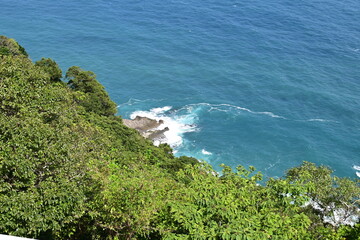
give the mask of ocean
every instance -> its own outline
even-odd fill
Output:
[[[360,171],[360,2],[356,0],[335,1],[285,0],[261,1],[170,0],[166,1],[155,0],[141,1],[136,0],[44,1],[36,0],[20,1],[0,0],[0,34],[16,39],[27,51],[34,62],[46,56],[56,60],[65,73],[68,67],[75,65],[94,72],[118,106],[118,114],[125,118],[147,116],[165,121],[164,125],[170,128],[164,140],[172,146],[176,155],[192,156],[209,163],[219,172],[221,162],[233,167],[253,165],[267,177],[282,177],[289,168],[300,165],[305,160],[329,166],[334,170],[336,175],[356,178]]]

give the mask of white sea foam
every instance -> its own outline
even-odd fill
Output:
[[[141,101],[141,100],[136,99],[134,98],[130,98],[128,101],[117,106],[119,108],[123,106],[129,105],[130,106],[137,103]]]
[[[177,148],[182,145],[184,141],[183,136],[184,133],[197,131],[200,129],[196,126],[199,116],[205,112],[209,112],[216,111],[231,114],[238,114],[241,112],[245,112],[257,115],[263,115],[267,117],[282,119],[288,119],[285,117],[274,113],[270,111],[254,111],[248,108],[230,104],[222,103],[224,104],[198,103],[186,105],[180,108],[175,109],[171,106],[166,106],[154,108],[147,111],[136,111],[132,113],[130,117],[133,119],[137,116],[146,117],[157,120],[162,120],[165,122],[159,126],[157,130],[161,130],[168,127],[168,131],[164,132],[164,138],[154,141],[155,144],[167,143],[174,148]],[[336,122],[336,121],[319,118],[312,118],[307,120],[293,120],[296,121],[321,122]],[[125,105],[131,105],[141,100],[135,99],[130,99]],[[212,155],[204,149],[201,150],[202,155]]]
[[[215,107],[211,107],[209,110],[209,112],[213,111],[228,112],[230,111],[228,110]]]
[[[131,106],[139,103],[148,102],[159,102],[164,100],[162,99],[146,99],[142,100],[134,98],[130,98],[128,101],[117,106],[119,108],[123,107],[124,106]]]
[[[278,115],[268,111],[254,111],[247,108],[229,104],[217,104],[203,103],[200,103],[196,104],[190,104],[186,106],[205,106],[209,107],[208,111],[215,111],[228,112],[234,109],[241,111],[247,112],[252,114],[256,114],[269,116],[273,118],[277,118],[286,119],[285,117]]]
[[[315,121],[318,122],[334,122],[336,121],[323,119],[317,118],[313,118],[315,119],[310,119],[306,121],[315,122]]]
[[[356,174],[360,179],[360,166],[356,165],[353,165],[353,169],[356,170]]]
[[[163,120],[163,124],[161,124],[156,130],[161,130],[167,127],[169,130],[164,133],[165,138],[156,139],[154,142],[155,145],[158,145],[162,143],[168,143],[171,147],[175,148],[179,146],[183,143],[183,135],[184,133],[197,131],[197,127],[195,124],[195,118],[190,113],[184,114],[174,114],[174,112],[168,112],[173,108],[170,106],[163,106],[165,107],[154,108],[147,111],[136,111],[131,114],[129,118],[133,119],[137,116],[146,117],[159,121],[159,120]]]
[[[358,171],[360,171],[360,166],[354,165],[353,164],[353,169],[354,169]]]
[[[287,119],[286,117],[279,115],[269,111],[254,111],[250,109],[243,107],[235,105],[229,104],[217,104],[203,103],[199,103],[197,104],[190,104],[184,107],[184,108],[189,107],[194,107],[192,108],[199,107],[207,107],[209,112],[215,111],[226,112],[230,112],[236,110],[246,112],[253,114],[264,115],[274,118]],[[293,120],[296,121],[300,121],[319,122],[328,122],[339,123],[338,121],[319,118],[310,118],[312,119],[304,120]]]
[[[204,149],[203,148],[201,152],[203,153],[201,154],[208,155],[212,155],[212,153],[207,151]]]
[[[253,111],[247,108],[229,104],[221,104],[199,103],[194,104],[188,104],[181,108],[173,110],[171,106],[167,106],[150,109],[149,111],[137,111],[131,114],[132,119],[138,116],[146,117],[157,120],[162,120],[165,122],[159,126],[158,130],[161,130],[168,126],[169,130],[164,133],[165,137],[164,139],[158,139],[153,143],[158,144],[163,143],[167,143],[174,148],[178,147],[182,145],[184,140],[183,135],[184,133],[197,131],[200,129],[195,125],[202,110],[203,111],[219,111],[223,112],[240,111],[244,111],[253,114],[259,114],[268,116],[274,118],[278,118],[287,119],[284,117],[280,116],[268,111],[260,112]],[[204,155],[212,155],[212,153],[202,149],[201,152]]]
[[[267,115],[274,118],[279,118],[286,119],[284,117],[277,115],[271,112],[255,112],[258,114],[262,114]]]
[[[250,109],[234,105],[228,104],[219,104],[219,106],[226,106],[231,108],[235,108],[235,109],[248,112],[254,114],[266,115],[271,117],[274,118],[279,118],[286,119],[285,117],[277,115],[271,112],[265,111],[259,112],[250,110]]]
[[[160,114],[168,111],[172,109],[172,107],[170,106],[163,106],[165,107],[154,108],[150,110],[152,112],[156,114]]]

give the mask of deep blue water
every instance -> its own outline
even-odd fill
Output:
[[[253,165],[267,176],[282,176],[286,169],[298,165],[305,160],[332,167],[337,175],[356,177],[354,166],[360,166],[360,2],[356,0],[335,1],[285,0],[264,1],[260,0],[246,1],[181,0],[165,1],[156,0],[140,1],[129,0],[117,1],[104,0],[78,1],[0,0],[0,34],[15,38],[25,47],[33,60],[48,57],[55,59],[64,71],[73,64],[96,73],[100,82],[105,86],[113,100],[119,105],[119,114],[127,118],[137,113],[165,119],[171,130],[168,134],[168,139],[175,148],[177,155],[188,155],[209,161],[218,171],[220,162],[230,165]]]

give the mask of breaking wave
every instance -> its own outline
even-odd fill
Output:
[[[176,148],[180,146],[183,142],[183,134],[185,133],[197,131],[196,121],[196,117],[190,113],[180,114],[176,114],[175,115],[173,111],[169,111],[173,108],[170,106],[165,106],[163,107],[153,108],[148,111],[136,111],[131,114],[129,118],[133,119],[137,116],[146,117],[156,120],[161,120],[164,122],[156,129],[161,130],[167,127],[169,130],[164,133],[165,138],[157,139],[153,142],[157,145],[163,143],[168,143],[171,147]]]

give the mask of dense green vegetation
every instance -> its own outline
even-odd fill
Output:
[[[70,67],[65,76],[66,83],[62,81],[62,73],[56,62],[50,59],[42,59],[34,63],[28,58],[24,49],[14,40],[1,36],[0,41],[0,233],[42,239],[302,239],[360,239],[360,225],[351,226],[340,224],[358,214],[360,191],[359,181],[333,176],[329,168],[305,162],[301,166],[291,169],[284,178],[264,180],[251,166],[248,170],[241,166],[234,171],[225,165],[221,174],[216,173],[210,166],[189,157],[174,157],[168,145],[155,146],[136,132],[123,125],[121,117],[115,116],[116,106],[96,78],[95,74],[77,67]],[[338,211],[342,212],[340,218],[335,216]]]

